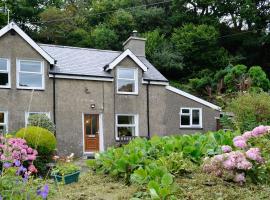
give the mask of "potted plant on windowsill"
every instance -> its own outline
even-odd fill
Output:
[[[59,182],[64,182],[65,184],[69,184],[74,182],[78,182],[79,177],[80,173],[80,168],[74,164],[72,163],[58,163],[55,168],[52,169],[51,175],[54,179],[56,183]]]

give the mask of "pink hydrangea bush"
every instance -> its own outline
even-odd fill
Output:
[[[18,138],[5,138],[1,136],[0,137],[0,160],[3,164],[3,166],[7,166],[9,165],[17,167],[19,167],[24,163],[26,163],[28,167],[28,171],[32,173],[36,173],[37,171],[33,163],[34,159],[35,161],[38,154],[36,150],[29,147],[24,139]]]
[[[246,132],[240,136],[236,136],[233,140],[234,146],[240,150],[232,151],[232,147],[227,145],[220,147],[223,153],[210,158],[209,157],[205,158],[203,165],[203,172],[214,174],[216,176],[221,177],[227,180],[231,180],[240,184],[246,183],[246,174],[250,171],[255,168],[259,165],[262,165],[266,162],[262,155],[260,148],[256,147],[252,147],[249,141],[253,138],[258,138],[266,135],[270,133],[270,126],[259,126],[250,131]]]

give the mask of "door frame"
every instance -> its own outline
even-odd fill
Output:
[[[104,150],[104,141],[103,124],[103,113],[97,113],[83,112],[82,115],[82,136],[83,146],[82,144],[83,148],[83,154],[90,154],[95,153],[97,152],[86,151],[85,150],[85,136],[84,119],[84,115],[86,114],[99,115],[99,150],[98,152],[103,152]]]

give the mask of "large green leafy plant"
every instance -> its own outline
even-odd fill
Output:
[[[142,190],[147,186],[146,193],[139,197],[143,198],[150,197],[154,199],[174,199],[174,193],[176,188],[174,182],[174,176],[178,176],[187,173],[197,165],[201,163],[202,158],[206,155],[214,155],[221,152],[220,145],[232,145],[232,139],[237,133],[218,131],[220,132],[210,132],[206,134],[199,134],[164,137],[155,136],[148,140],[140,138],[136,138],[127,145],[120,148],[109,148],[105,153],[98,154],[95,161],[88,161],[89,165],[98,172],[111,175],[119,179],[123,179],[128,183],[136,184],[142,186]]]

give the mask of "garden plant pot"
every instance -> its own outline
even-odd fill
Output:
[[[80,171],[78,171],[71,174],[68,174],[64,176],[56,175],[51,175],[54,179],[54,180],[56,183],[61,182],[64,180],[65,185],[66,184],[69,184],[74,182],[78,182],[79,177],[80,173]]]

